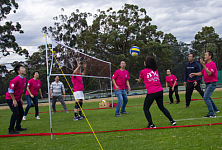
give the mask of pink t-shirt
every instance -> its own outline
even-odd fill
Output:
[[[126,81],[130,79],[129,74],[127,70],[122,71],[119,69],[117,70],[116,70],[112,78],[113,79],[114,79],[116,83],[120,90],[124,90],[126,85]],[[115,85],[114,84],[114,89],[116,89]]]
[[[216,64],[212,61],[210,63],[206,64],[205,65],[207,69],[211,72],[213,73],[209,76],[208,77],[207,73],[204,68],[203,68],[201,72],[203,75],[205,83],[213,82],[217,82],[218,80],[218,76]]]
[[[84,91],[84,85],[83,87],[82,77],[80,76],[73,76],[71,77],[74,89],[74,92],[80,91]],[[80,72],[78,75],[82,75]]]
[[[163,90],[163,89],[161,85],[159,77],[158,70],[154,71],[148,68],[143,69],[140,73],[140,76],[139,76],[144,82],[147,90],[147,94],[150,94],[158,92]]]
[[[166,77],[165,81],[168,82],[170,87],[174,87],[173,86],[176,80],[177,81],[177,79],[175,75],[171,74],[171,76],[166,76]],[[179,84],[177,82],[176,85],[175,86]]]
[[[34,78],[33,78],[29,80],[27,84],[27,87],[29,87],[30,91],[31,92],[33,96],[37,96],[37,93],[38,91],[41,87],[41,81],[37,79],[36,81]],[[28,91],[26,89],[26,94],[24,95],[30,95]]]
[[[14,96],[16,100],[16,101],[20,101],[26,84],[26,78],[23,78],[23,79],[18,76],[16,77],[10,81],[9,89],[12,89],[14,92]],[[6,95],[6,100],[12,99],[9,92],[7,92]]]

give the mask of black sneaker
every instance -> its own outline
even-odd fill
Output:
[[[79,115],[79,118],[84,119],[85,118],[84,115]]]
[[[124,111],[122,112],[120,113],[122,114],[129,114],[129,112]]]
[[[209,114],[203,117],[204,118],[216,118],[216,116],[214,115],[209,115]]]
[[[170,102],[169,104],[174,104],[174,102]]]
[[[173,125],[176,125],[176,122],[175,121],[171,121],[172,126]]]
[[[148,125],[147,128],[156,128],[156,127],[153,123],[152,125]]]
[[[181,103],[179,102],[175,103],[177,104]]]
[[[219,111],[215,111],[215,113],[219,113],[221,111],[217,110]]]
[[[8,134],[18,134],[20,133],[14,130],[9,130]]]
[[[119,114],[115,114],[116,117],[121,117],[123,116]]]
[[[78,116],[77,116],[76,117],[75,116],[73,120],[75,121],[80,120],[82,120],[82,118]]]
[[[26,128],[18,128],[20,129],[15,129],[15,131],[26,131],[28,129]]]

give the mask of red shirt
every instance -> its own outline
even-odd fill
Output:
[[[218,76],[216,64],[212,61],[210,63],[206,64],[205,65],[207,69],[211,72],[213,73],[209,76],[205,70],[204,67],[201,72],[203,75],[205,83],[213,82],[217,82],[218,80]]]
[[[170,87],[174,87],[173,86],[176,80],[177,81],[177,79],[175,75],[171,74],[171,76],[166,76],[166,77],[165,81],[168,82]],[[177,82],[176,85],[175,86],[179,84]]]
[[[147,94],[150,94],[158,92],[163,90],[163,89],[161,85],[159,77],[158,70],[154,71],[148,68],[143,69],[140,73],[140,76],[139,76],[144,82],[147,90]]]
[[[10,81],[9,89],[13,90],[14,92],[14,96],[16,100],[17,101],[21,101],[21,99],[26,83],[26,78],[24,78],[22,79],[21,77],[17,76],[15,78]],[[6,100],[12,99],[9,92],[7,92],[6,95]]]
[[[37,79],[36,81],[33,77],[32,79],[29,80],[27,84],[27,87],[29,87],[30,91],[33,96],[37,96],[37,93],[38,91],[41,87],[41,81]],[[24,95],[30,95],[28,91],[26,89],[26,94]]]
[[[129,74],[127,70],[122,71],[119,69],[117,70],[116,70],[112,78],[113,79],[114,79],[116,83],[120,90],[124,90],[126,85],[126,81],[130,79]],[[115,85],[114,84],[114,89],[116,89]]]
[[[84,85],[83,87],[82,77],[80,76],[73,76],[71,77],[74,89],[74,92],[80,91],[84,91]],[[82,75],[80,72],[78,75]]]

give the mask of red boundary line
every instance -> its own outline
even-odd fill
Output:
[[[130,131],[143,130],[158,129],[165,129],[174,128],[189,127],[205,126],[220,125],[222,125],[222,123],[213,123],[211,124],[206,124],[194,125],[190,125],[174,126],[163,127],[151,128],[147,128],[131,129],[124,129],[118,130],[102,131],[95,131],[95,133],[100,133],[111,132],[115,132]],[[49,136],[52,134],[48,133],[33,133],[31,134],[22,134],[6,135],[0,135],[0,138],[6,137],[10,137],[25,136]],[[63,135],[78,134],[90,134],[94,132],[65,132],[63,133],[53,133],[53,135]]]

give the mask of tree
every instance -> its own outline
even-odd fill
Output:
[[[21,26],[18,21],[17,23],[16,21],[16,25],[13,25],[12,21],[8,22],[7,20],[4,25],[0,25],[0,48],[3,55],[4,56],[10,55],[10,49],[13,49],[14,52],[18,52],[22,50],[22,49],[16,42],[15,35],[14,37],[13,32],[25,33],[21,30]],[[0,11],[1,9],[0,16],[0,21],[2,21],[7,18],[6,16],[10,13],[12,9],[15,14],[18,7],[18,3],[15,2],[15,0],[3,0],[1,1],[0,2]],[[26,58],[28,56],[28,52],[27,50],[23,50],[20,54],[20,55],[25,54]]]
[[[193,46],[193,51],[196,55],[202,57],[203,59],[205,51],[211,51],[215,54],[214,58],[216,61],[217,66],[221,66],[220,67],[218,67],[222,69],[222,64],[219,63],[222,58],[222,49],[221,51],[222,45],[221,38],[219,38],[219,34],[216,33],[214,28],[211,25],[210,27],[207,26],[203,27],[202,26],[202,31],[199,31],[195,36],[195,40],[191,43],[195,44]]]
[[[69,17],[66,15],[62,15],[62,14],[53,18],[55,22],[54,21],[54,26],[46,27],[46,26],[42,28],[42,32],[45,33],[50,33],[55,40],[62,42],[70,47],[75,47],[77,39],[81,34],[87,27],[87,20],[86,22],[87,17],[91,16],[91,14],[89,13],[79,13],[79,11],[80,10],[76,9],[76,13],[74,12],[73,11]],[[63,7],[61,10],[64,11]]]

